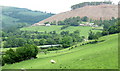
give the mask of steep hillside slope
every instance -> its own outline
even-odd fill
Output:
[[[101,17],[104,21],[104,19],[111,19],[113,17],[117,18],[118,16],[118,6],[117,5],[113,5],[105,4],[107,5],[103,4],[105,5],[90,6],[87,6],[73,10],[65,12],[55,15],[53,15],[53,16],[48,18],[44,20],[39,22],[40,23],[33,24],[36,25],[40,25],[46,22],[61,21],[67,18],[79,16],[82,17],[86,16],[92,19],[93,19],[97,20],[95,19],[99,20]]]

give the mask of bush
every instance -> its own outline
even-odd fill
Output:
[[[3,60],[6,62],[4,63],[11,64],[15,63],[17,58],[16,53],[13,49],[10,48],[10,49],[6,51],[5,56],[3,56]]]
[[[61,30],[66,29],[68,26],[69,28],[69,25],[65,25],[61,27]]]
[[[2,60],[3,56],[0,56],[0,65],[3,66],[5,65],[5,63],[3,59]]]
[[[8,64],[12,64],[16,62],[19,62],[25,60],[33,58],[32,57],[36,58],[37,53],[38,55],[38,50],[37,46],[33,45],[27,45],[29,44],[26,45],[22,47],[17,48],[15,52],[13,49],[11,49],[7,50],[5,55],[3,57],[4,62]]]
[[[2,66],[6,65],[5,64],[5,62],[2,58]]]
[[[102,36],[108,35],[109,33],[109,31],[105,30],[102,31]]]
[[[102,36],[102,33],[100,32],[93,33],[91,30],[88,37],[89,40],[97,39]]]
[[[73,44],[73,40],[72,37],[68,36],[66,36],[62,38],[62,42],[61,43],[63,47],[63,48],[67,48],[71,46]]]

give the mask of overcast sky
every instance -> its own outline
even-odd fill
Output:
[[[27,8],[32,10],[36,10],[45,12],[45,11],[49,13],[49,12],[54,13],[58,13],[68,11],[70,10],[71,5],[77,4],[83,2],[85,2],[90,1],[88,2],[95,1],[108,1],[106,0],[0,0],[0,5],[5,6],[11,6],[23,8]],[[110,0],[114,2],[113,3],[117,4],[119,0]]]

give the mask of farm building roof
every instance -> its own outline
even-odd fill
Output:
[[[39,47],[41,48],[46,48],[51,47],[60,46],[60,44],[55,44],[57,45],[45,45]]]

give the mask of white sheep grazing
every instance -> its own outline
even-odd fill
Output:
[[[49,61],[53,64],[57,62],[56,61],[52,59]]]
[[[27,71],[23,68],[21,68],[21,71]]]

